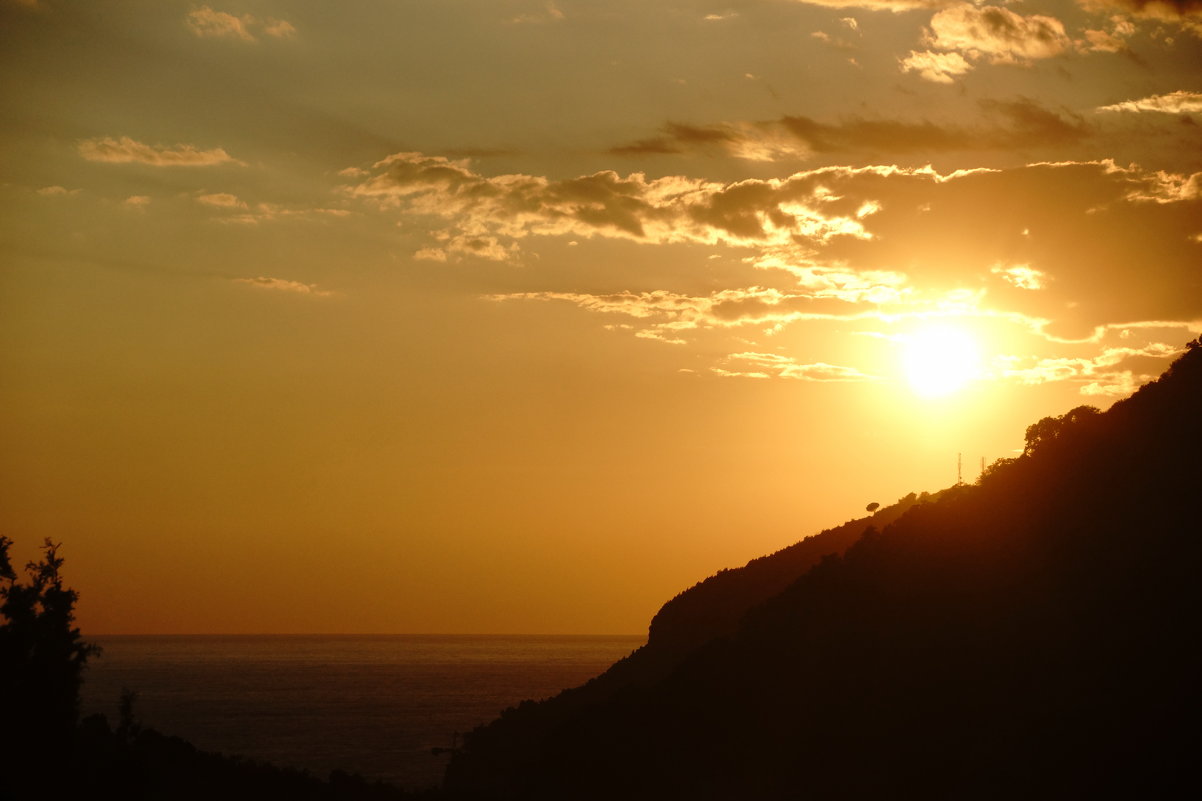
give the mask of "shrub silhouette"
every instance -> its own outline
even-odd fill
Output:
[[[93,715],[79,722],[81,676],[88,660],[99,648],[83,641],[73,619],[78,593],[64,584],[59,544],[46,539],[40,560],[28,563],[23,581],[12,566],[10,554],[12,539],[0,537],[0,801],[103,797],[152,801],[192,801],[288,798],[292,801],[392,801],[443,797],[437,793],[410,793],[337,770],[325,781],[300,771],[236,757],[202,752],[186,741],[143,727],[134,716],[135,692],[123,691],[120,701],[120,717],[115,731],[103,715]]]
[[[27,578],[21,582],[10,561],[11,539],[0,536],[0,617],[0,708],[5,710],[6,722],[0,729],[0,781],[19,788],[47,771],[62,770],[70,756],[79,712],[79,693],[85,661],[99,649],[83,641],[74,623],[74,608],[79,595],[63,583],[58,544],[46,538],[41,559],[26,566]]]

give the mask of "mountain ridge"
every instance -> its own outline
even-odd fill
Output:
[[[563,695],[575,701],[524,705],[473,733],[448,767],[447,789],[511,798],[915,798],[1079,797],[1117,789],[1146,793],[1179,776],[1186,759],[1187,722],[1198,709],[1190,691],[1202,662],[1189,617],[1201,608],[1193,571],[1202,564],[1198,520],[1189,502],[1198,495],[1197,457],[1202,437],[1202,348],[1194,341],[1162,377],[1103,413],[1085,406],[1029,426],[1024,455],[997,463],[974,485],[956,486],[907,508],[819,559],[772,596],[713,624],[715,636],[689,641],[675,657],[635,680]],[[711,577],[664,606],[676,605],[731,580]],[[671,624],[648,642],[671,643]]]

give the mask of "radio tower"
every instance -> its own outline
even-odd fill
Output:
[[[962,477],[962,453],[957,453],[957,485],[963,484]]]

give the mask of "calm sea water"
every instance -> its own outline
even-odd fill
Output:
[[[144,725],[185,738],[201,748],[306,769],[321,777],[337,767],[412,788],[438,784],[447,758],[430,754],[433,747],[450,747],[453,732],[465,732],[496,717],[505,708],[528,698],[540,699],[584,682],[641,645],[645,638],[633,636],[388,636],[112,636],[87,638],[103,647],[103,654],[89,662],[83,690],[83,713],[104,712],[113,722],[122,688],[138,693],[134,712]]]

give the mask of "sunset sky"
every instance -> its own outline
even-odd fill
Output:
[[[980,4],[934,0],[354,0],[74,1],[0,0],[0,530],[30,559],[44,536],[61,542],[85,633],[391,632],[498,633],[640,633],[661,603],[698,580],[863,513],[864,505],[955,483],[958,452],[972,481],[982,460],[1016,455],[1027,424],[1085,403],[1105,408],[1162,370],[1202,326],[1202,1],[1093,0]]]

